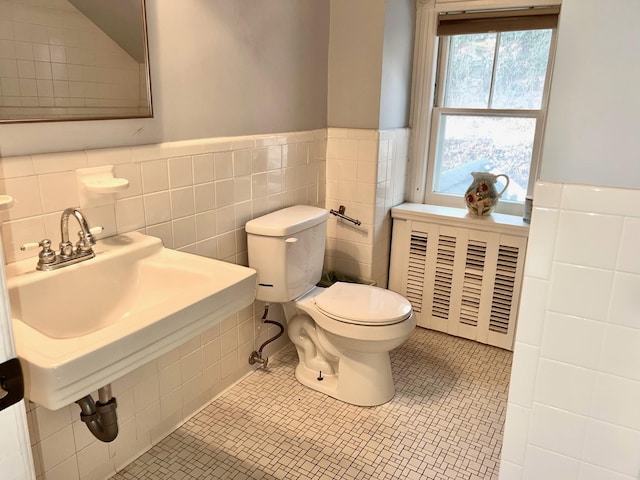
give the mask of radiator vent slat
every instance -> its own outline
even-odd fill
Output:
[[[481,293],[487,245],[486,242],[473,240],[469,240],[467,246],[465,269],[462,292],[460,317],[459,321],[463,324],[468,325],[473,327],[477,327],[479,317]]]
[[[436,262],[432,309],[432,316],[447,320],[449,316],[451,294],[453,275],[453,269],[455,261],[456,237],[445,235],[439,235]]]
[[[422,309],[425,270],[426,266],[426,258],[428,238],[428,234],[424,232],[412,231],[410,239],[409,260],[409,264],[407,276],[407,285],[406,296],[412,306],[414,312],[421,313]]]
[[[500,245],[498,251],[497,267],[490,315],[489,330],[498,333],[507,334],[509,328],[518,263],[519,247]]]

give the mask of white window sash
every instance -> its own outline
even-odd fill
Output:
[[[428,160],[431,156],[429,138],[433,131],[437,133],[437,125],[433,125],[434,115],[435,76],[437,72],[437,59],[438,39],[436,33],[439,13],[445,12],[499,8],[514,8],[528,6],[545,6],[551,3],[560,5],[561,0],[477,0],[441,0],[418,0],[416,4],[417,8],[412,90],[411,115],[410,123],[412,131],[409,148],[409,160],[407,172],[406,201],[418,203],[431,203],[427,199],[428,186],[432,185],[431,171],[428,171]],[[532,192],[538,173],[540,153],[542,149],[542,135],[546,121],[546,112],[544,109],[538,116],[529,180],[528,191]],[[546,82],[541,105],[548,105],[548,95],[555,49],[556,36],[555,31],[552,36]],[[511,202],[502,202],[502,209],[511,209],[518,215],[522,214],[523,205]],[[447,194],[442,197],[453,197]],[[516,205],[511,208],[507,204]]]
[[[543,112],[539,110],[508,110],[441,108],[433,108],[433,114],[431,135],[428,156],[435,159],[436,155],[436,149],[440,142],[437,136],[442,133],[439,127],[443,115],[455,115],[493,117],[509,117],[536,118],[536,134],[539,130],[539,126],[543,117]],[[453,195],[434,192],[433,187],[435,176],[435,166],[427,170],[426,190],[424,203],[454,207],[465,208],[464,195]],[[494,212],[522,216],[524,207],[523,203],[500,200]],[[533,144],[529,183],[537,170],[538,159],[536,155],[536,142],[539,142],[539,137],[535,135]],[[470,175],[469,185],[473,180]]]

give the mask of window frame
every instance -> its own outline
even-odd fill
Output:
[[[417,0],[417,10],[411,116],[412,135],[410,145],[410,155],[407,173],[407,201],[464,208],[463,197],[432,192],[435,166],[436,141],[439,133],[439,126],[443,113],[466,114],[472,115],[490,111],[490,115],[536,117],[536,125],[529,178],[526,195],[532,195],[534,185],[538,178],[540,159],[544,140],[543,136],[547,113],[557,39],[557,28],[553,28],[542,100],[540,110],[518,110],[462,109],[437,106],[442,104],[443,89],[436,86],[442,85],[446,74],[446,68],[437,68],[442,47],[437,34],[438,16],[442,13],[496,9],[507,9],[527,7],[537,7],[561,4],[561,0],[550,1],[538,0],[475,0],[440,2],[436,0]],[[500,201],[495,212],[522,216],[524,209],[524,203]]]
[[[436,165],[437,149],[441,132],[440,125],[443,115],[457,115],[491,117],[509,117],[534,118],[536,122],[527,190],[527,195],[532,195],[535,182],[537,178],[543,131],[541,127],[545,121],[550,87],[552,50],[555,44],[556,29],[552,30],[550,47],[540,109],[509,109],[444,107],[445,85],[447,75],[448,65],[444,59],[448,58],[450,40],[453,36],[446,36],[446,41],[439,40],[436,73],[436,80],[434,100],[432,108],[431,129],[427,154],[427,174],[424,203],[455,207],[461,205],[460,196],[440,193],[434,191],[434,183],[437,171]],[[496,212],[514,215],[523,215],[524,203],[501,200],[496,207]],[[497,59],[494,58],[494,71]]]

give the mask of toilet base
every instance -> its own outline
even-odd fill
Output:
[[[356,352],[350,352],[349,357],[342,356],[339,361],[338,372],[334,374],[328,374],[322,373],[322,380],[318,380],[319,371],[309,369],[303,362],[299,362],[295,371],[296,378],[302,384],[310,388],[350,404],[361,406],[375,406],[383,404],[389,401],[394,397],[395,393],[390,360],[388,353],[365,354]]]

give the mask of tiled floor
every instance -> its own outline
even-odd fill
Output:
[[[397,392],[395,398],[385,405],[369,408],[351,406],[304,387],[295,380],[294,373],[297,357],[291,345],[271,358],[268,371],[260,370],[247,377],[114,477],[118,480],[147,479],[341,479],[470,479],[497,479],[512,354],[507,351],[439,333],[418,328],[406,344],[391,354]]]

